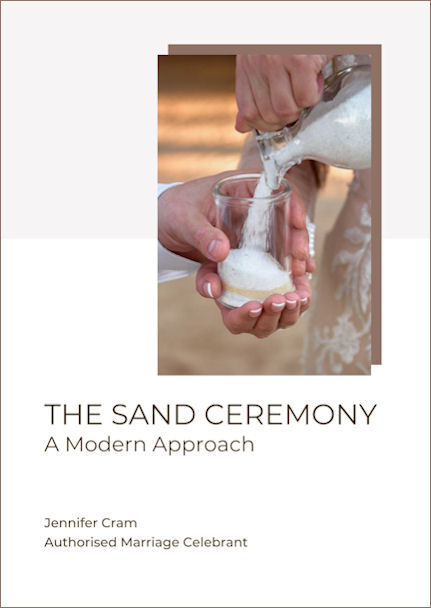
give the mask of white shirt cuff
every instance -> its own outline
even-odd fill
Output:
[[[184,257],[178,255],[168,250],[158,242],[158,282],[165,282],[171,280],[187,277],[195,272],[199,269],[200,265],[199,263]]]
[[[181,182],[176,182],[172,183],[166,184],[159,183],[158,186],[158,190],[157,195],[159,196],[166,190],[177,185],[181,185],[183,183]]]

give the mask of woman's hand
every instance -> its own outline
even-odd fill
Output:
[[[227,329],[234,334],[249,333],[259,338],[266,338],[279,329],[285,329],[295,324],[298,320],[301,314],[309,308],[311,301],[311,289],[309,281],[306,275],[292,277],[297,291],[284,294],[271,295],[262,304],[257,301],[251,301],[236,309],[230,309],[217,302],[216,303],[221,312],[223,321]],[[222,290],[221,282],[217,272],[217,264],[209,263],[202,266],[197,273],[196,282],[197,291],[204,297],[216,299],[220,297]]]
[[[320,100],[323,89],[324,80],[320,70],[326,64],[330,57],[326,55],[238,55],[236,63],[236,94],[238,109],[235,127],[239,132],[247,132],[255,128],[262,132],[278,130],[284,126],[297,120],[302,109],[314,105]]]

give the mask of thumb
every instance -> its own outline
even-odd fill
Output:
[[[211,225],[207,219],[198,209],[191,207],[188,214],[185,219],[185,223],[183,227],[183,233],[185,241],[190,245],[195,248],[207,259],[217,262],[224,260],[227,256],[230,249],[230,245],[228,237],[219,229]]]

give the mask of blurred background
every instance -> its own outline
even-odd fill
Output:
[[[177,56],[159,56],[158,143],[158,183],[189,180],[236,168],[245,136],[234,130],[236,107],[234,90],[235,56]],[[214,374],[302,374],[301,359],[304,335],[307,322],[306,313],[294,327],[276,333],[263,341],[249,335],[231,335],[222,323],[218,308],[213,301],[202,298],[195,290],[193,277],[159,284],[158,313],[158,368],[161,375]],[[325,186],[320,192],[316,208],[316,255],[317,269],[313,277],[318,275],[320,258],[326,233],[331,229],[344,201],[352,175],[350,171],[331,168]]]

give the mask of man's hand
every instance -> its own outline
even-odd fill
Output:
[[[297,120],[303,108],[315,105],[320,100],[323,89],[324,81],[321,70],[331,56],[325,55],[238,55],[236,65],[236,94],[238,109],[235,128],[240,132],[247,132],[255,128],[262,132],[274,131]]]
[[[227,171],[216,175],[195,180],[169,188],[159,197],[158,218],[158,237],[161,244],[167,249],[182,256],[199,262],[214,261],[222,261],[227,257],[230,247],[228,237],[220,230],[215,227],[216,214],[212,191],[214,184],[221,179],[237,173],[233,171]]]

